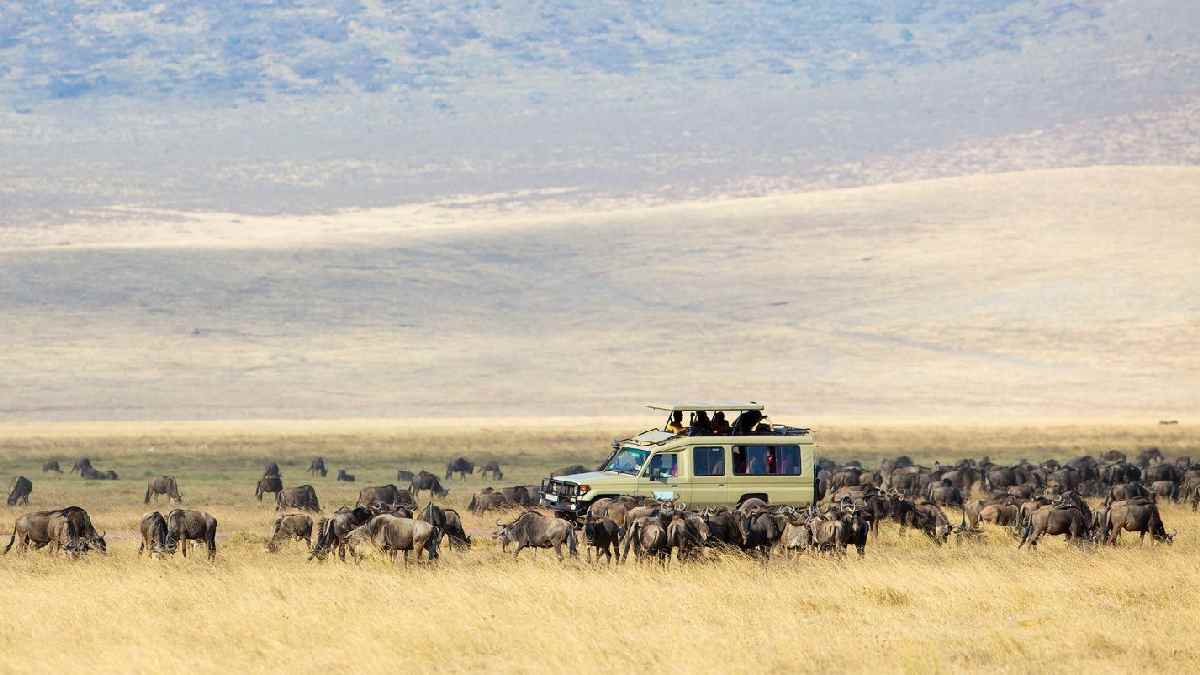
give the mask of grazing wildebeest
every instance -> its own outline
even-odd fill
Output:
[[[430,502],[419,512],[418,519],[429,523],[437,528],[439,532],[447,537],[452,548],[459,550],[470,548],[472,541],[463,528],[461,517],[455,509],[444,509]]]
[[[419,497],[421,491],[430,491],[431,497],[443,497],[447,496],[449,491],[441,486],[439,479],[435,475],[422,471],[415,476],[413,482],[410,484],[409,491],[414,498]]]
[[[1106,508],[1102,515],[1100,539],[1109,544],[1115,545],[1122,530],[1140,533],[1139,543],[1143,543],[1147,533],[1151,534],[1153,541],[1172,544],[1176,533],[1167,533],[1157,506],[1153,501],[1145,499],[1132,499],[1114,502]]]
[[[178,503],[183,501],[183,500],[178,488],[177,482],[174,476],[160,476],[160,477],[149,479],[144,499],[144,504],[149,504],[152,496],[157,503],[158,496],[163,495],[168,496],[171,503]]]
[[[461,479],[465,480],[466,474],[474,474],[474,464],[465,458],[461,456],[447,463],[445,477],[449,481],[454,473],[458,473]]]
[[[525,547],[548,548],[553,547],[558,558],[563,560],[562,545],[567,544],[569,556],[577,557],[577,540],[572,526],[563,519],[546,517],[535,511],[526,511],[508,524],[497,522],[497,529],[494,534],[495,538],[500,541],[505,551],[508,543],[516,543],[517,547],[514,553],[515,559]]]
[[[168,528],[166,520],[160,512],[155,511],[144,514],[140,522],[140,529],[142,540],[137,553],[140,557],[147,548],[151,557],[167,552],[167,538]]]
[[[272,477],[281,478],[281,475],[279,467],[277,463],[273,461],[266,463],[264,470],[264,477]]]
[[[318,474],[322,477],[327,476],[327,470],[324,458],[319,456],[314,458],[313,458],[308,469],[310,475],[314,476]]]
[[[399,469],[397,472],[397,481],[404,482],[411,482],[415,479],[415,474],[411,471],[403,469]]]
[[[90,459],[86,457],[80,457],[75,461],[70,470],[69,473],[74,473],[78,472],[82,474],[85,470],[93,468]]]
[[[62,473],[58,460],[49,460],[42,465],[42,472],[53,472]]]
[[[217,523],[216,519],[206,512],[192,510],[174,509],[166,517],[168,528],[166,550],[173,555],[177,548],[181,548],[183,556],[187,557],[189,542],[194,541],[204,542],[207,549],[207,556],[210,561],[215,559],[217,551],[216,541]]]
[[[73,523],[63,515],[51,516],[47,524],[48,543],[50,554],[65,552],[68,557],[77,557],[86,550],[79,540]]]
[[[1091,523],[1081,510],[1073,506],[1059,505],[1055,504],[1043,507],[1033,513],[1029,523],[1025,525],[1018,549],[1028,543],[1032,548],[1036,548],[1039,538],[1044,535],[1064,535],[1069,543],[1082,544],[1086,542],[1091,530]]]
[[[1152,497],[1151,492],[1139,480],[1112,486],[1109,491],[1104,502],[1106,506],[1114,502],[1126,500],[1141,497]]]
[[[12,488],[7,498],[7,505],[11,507],[20,504],[29,505],[30,501],[30,495],[33,489],[31,480],[23,476],[18,476],[15,480]]]
[[[589,513],[585,516],[584,529],[585,539],[587,546],[587,562],[592,563],[592,548],[597,552],[596,560],[599,561],[601,555],[605,556],[606,562],[611,563],[613,551],[617,554],[617,561],[620,562],[620,528],[614,521],[606,517],[596,517]]]
[[[294,539],[305,541],[308,549],[312,551],[312,543],[313,521],[309,515],[302,513],[290,513],[278,516],[274,523],[271,537],[266,546],[268,552],[276,552],[284,542]]]
[[[550,474],[553,476],[565,476],[586,473],[592,470],[583,465],[576,464],[567,466],[554,471]]]
[[[481,513],[485,511],[506,509],[512,506],[511,502],[500,492],[483,492],[473,495],[468,505],[469,510],[476,513]]]
[[[256,485],[256,497],[261,502],[264,493],[275,493],[276,497],[284,488],[281,479],[278,475],[268,475],[260,479]]]
[[[485,464],[481,471],[481,478],[486,479],[490,473],[493,480],[499,480],[503,479],[503,473],[499,464],[495,461],[490,461]]]
[[[363,506],[384,511],[393,511],[400,507],[415,508],[417,503],[413,495],[406,490],[402,490],[393,484],[374,486],[363,488],[358,495],[357,505]]]
[[[333,548],[337,547],[340,559],[345,560],[346,538],[352,530],[364,524],[376,515],[367,506],[359,505],[352,509],[345,507],[339,508],[331,517],[322,519],[318,528],[318,539],[316,544],[311,550],[309,560],[315,557],[323,559]]]
[[[276,510],[281,510],[287,508],[295,508],[315,512],[320,511],[319,503],[316,491],[311,485],[306,484],[276,492]]]
[[[356,547],[370,543],[381,552],[391,557],[394,563],[398,561],[398,554],[402,551],[406,568],[410,551],[416,551],[418,565],[421,561],[422,552],[427,553],[430,562],[438,558],[437,547],[441,535],[436,526],[424,521],[398,517],[388,514],[382,514],[373,517],[366,523],[351,531],[346,538],[347,545],[356,561],[362,559]]]
[[[631,520],[626,530],[622,544],[622,552],[618,559],[628,559],[631,544],[634,550],[635,560],[640,562],[649,556],[656,556],[664,566],[669,558],[671,549],[667,537],[667,532],[660,518],[652,516],[642,516]]]
[[[349,482],[355,482],[356,479],[354,475],[347,473],[344,468],[338,470],[336,477],[336,481]]]
[[[936,505],[928,503],[914,504],[912,526],[921,531],[939,546],[946,543],[952,530],[952,526],[942,510]]]
[[[76,550],[81,552],[88,549],[96,549],[103,553],[107,551],[104,533],[97,533],[87,512],[79,506],[70,506],[62,509],[28,513],[17,518],[10,539],[4,551],[6,555],[16,542],[19,552],[25,551],[31,543],[37,550],[50,543],[51,536],[48,528],[52,519],[59,517],[66,518],[74,529],[74,535],[77,540]]]

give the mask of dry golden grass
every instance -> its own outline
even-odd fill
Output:
[[[392,480],[396,466],[435,468],[450,453],[497,457],[511,469],[512,482],[531,482],[554,465],[592,460],[621,429],[509,425],[503,432],[420,427],[401,432],[383,426],[358,433],[339,422],[292,436],[234,425],[204,431],[177,427],[108,429],[108,435],[30,427],[19,437],[6,428],[1,475],[24,473],[35,480],[34,509],[78,502],[109,535],[111,554],[71,562],[39,552],[0,557],[0,660],[5,670],[182,671],[221,672],[444,671],[748,671],[1023,672],[1194,670],[1200,665],[1200,650],[1190,638],[1200,604],[1200,517],[1181,507],[1164,507],[1166,526],[1181,531],[1175,546],[1141,546],[1128,538],[1118,548],[1081,552],[1049,539],[1035,552],[1017,551],[1009,534],[996,530],[981,544],[936,548],[917,534],[903,538],[889,525],[863,558],[774,560],[765,566],[735,555],[686,566],[589,566],[582,560],[560,564],[550,552],[523,553],[519,562],[501,554],[485,535],[494,518],[465,517],[477,545],[467,554],[447,550],[438,566],[405,569],[374,558],[360,564],[306,563],[302,543],[272,555],[262,549],[275,511],[254,501],[250,489],[265,456],[280,460],[287,485],[309,480],[302,470],[317,452],[360,476],[356,485],[314,480],[326,511],[353,500],[359,487]],[[1096,449],[1156,444],[1175,455],[1196,447],[1198,438],[1182,430],[1149,427],[832,427],[819,430],[826,454],[869,458],[903,451],[926,460],[989,452],[995,457],[1069,455],[1073,447]],[[139,560],[135,532],[146,473],[176,473],[189,507],[209,510],[220,520],[220,552],[215,565],[196,559]],[[38,468],[45,457],[67,459],[86,452],[100,468],[117,468],[123,481],[88,484],[73,476],[43,476]],[[447,503],[461,508],[480,480],[454,484]],[[0,529],[7,543],[10,516]]]

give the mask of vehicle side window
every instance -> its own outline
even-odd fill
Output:
[[[694,447],[693,452],[694,476],[725,476],[724,447],[705,447]]]
[[[660,479],[672,478],[677,476],[678,466],[678,456],[673,453],[663,453],[654,455],[651,460],[648,470],[648,477],[653,480]]]
[[[800,475],[802,470],[800,446],[757,446],[736,446],[733,451],[734,474],[739,475]]]

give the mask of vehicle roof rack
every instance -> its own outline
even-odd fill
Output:
[[[705,411],[709,412],[718,411],[761,411],[765,409],[765,405],[751,400],[750,402],[709,402],[664,404],[658,403],[648,403],[644,405],[652,410],[666,412],[673,412],[678,411],[682,412]]]

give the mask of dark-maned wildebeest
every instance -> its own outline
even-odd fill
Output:
[[[509,508],[513,505],[501,492],[483,492],[473,495],[468,505],[468,510],[476,513],[480,513],[491,510],[500,510]]]
[[[308,484],[282,490],[276,493],[276,510],[281,510],[287,508],[295,508],[303,510],[316,512],[320,510],[317,494],[314,487]]]
[[[939,506],[947,506],[962,507],[964,500],[962,490],[955,486],[951,480],[945,478],[939,483],[935,484],[931,484],[928,494],[929,501]]]
[[[310,475],[314,476],[318,474],[322,477],[327,476],[327,469],[325,463],[325,459],[319,456],[314,458],[313,458],[308,469]]]
[[[73,464],[69,472],[74,473],[78,472],[82,474],[85,470],[93,468],[90,459],[86,457],[80,457]]]
[[[1091,530],[1091,524],[1082,511],[1074,506],[1049,505],[1042,508],[1033,513],[1029,523],[1025,525],[1018,549],[1028,543],[1032,548],[1036,548],[1039,538],[1044,535],[1061,535],[1066,537],[1068,543],[1082,544],[1086,542]]]
[[[743,534],[742,549],[752,555],[761,556],[764,561],[769,559],[771,550],[775,545],[781,533],[774,518],[771,513],[764,509],[748,512],[743,512],[739,525]]]
[[[503,473],[499,464],[495,461],[488,461],[481,470],[481,478],[486,479],[490,473],[492,480],[499,480],[503,479]]]
[[[362,557],[357,548],[369,543],[381,552],[391,557],[394,563],[398,561],[398,555],[401,551],[407,568],[409,552],[415,550],[417,554],[417,564],[421,562],[422,551],[426,553],[430,561],[438,559],[437,547],[441,534],[437,527],[425,521],[403,518],[387,514],[382,514],[373,517],[365,524],[351,531],[346,537],[346,541],[353,557],[358,561]]]
[[[51,517],[47,524],[48,543],[51,555],[60,552],[65,552],[68,557],[78,557],[87,549],[81,544],[73,524],[68,518],[60,514]]]
[[[397,472],[396,480],[402,482],[411,482],[415,478],[415,474],[411,471],[403,469],[399,469]]]
[[[1113,485],[1109,491],[1104,502],[1106,506],[1114,502],[1143,497],[1152,497],[1151,493],[1139,480],[1126,483]]]
[[[563,560],[562,547],[566,543],[570,557],[577,557],[577,540],[572,526],[563,519],[546,517],[535,511],[526,511],[508,524],[497,522],[497,529],[494,535],[505,551],[508,543],[516,543],[517,547],[514,553],[514,559],[518,556],[521,550],[528,547],[541,548],[553,548],[558,559]]]
[[[656,557],[664,566],[669,558],[671,549],[667,537],[667,532],[660,518],[652,516],[642,516],[631,520],[626,530],[622,544],[622,552],[618,559],[628,560],[631,544],[634,550],[635,560],[640,562],[650,556]]]
[[[316,544],[311,550],[309,561],[316,557],[322,559],[336,546],[341,560],[345,560],[346,538],[352,530],[364,524],[376,515],[366,505],[359,505],[351,509],[346,507],[339,508],[331,517],[321,519],[318,529],[318,539]]]
[[[450,480],[454,473],[458,473],[461,479],[465,480],[466,474],[474,474],[474,464],[465,458],[461,456],[447,463],[445,475],[445,479]]]
[[[19,553],[25,551],[32,544],[37,550],[50,543],[50,533],[48,528],[52,519],[62,517],[70,521],[77,539],[77,551],[81,552],[90,549],[106,552],[106,542],[104,533],[97,533],[87,512],[79,506],[70,506],[62,509],[29,513],[17,517],[10,540],[4,550],[5,555],[16,542]]]
[[[271,537],[266,546],[268,552],[277,552],[282,544],[293,539],[306,541],[307,548],[311,551],[312,547],[313,520],[309,515],[302,513],[290,513],[278,516],[273,525]]]
[[[168,529],[166,521],[162,514],[157,510],[143,515],[140,522],[140,530],[142,541],[137,553],[140,557],[148,549],[150,557],[160,556],[167,551],[167,537]]]
[[[666,530],[668,553],[668,559],[674,550],[677,559],[681,562],[696,560],[702,557],[708,535],[707,525],[697,516],[681,510],[674,510],[671,515]]]
[[[499,491],[512,503],[523,506],[537,506],[537,495],[540,488],[536,488],[531,492],[529,486],[517,485],[503,488]]]
[[[33,488],[32,483],[29,479],[23,476],[18,476],[15,480],[12,488],[7,498],[7,505],[11,507],[20,504],[29,505],[30,501],[30,496]]]
[[[277,463],[273,461],[266,463],[264,470],[264,477],[281,477],[280,469]]]
[[[914,505],[912,526],[921,531],[934,542],[941,546],[947,542],[953,528],[942,510],[936,505],[928,503],[919,503]]]
[[[1153,541],[1169,544],[1173,543],[1175,533],[1167,533],[1157,506],[1153,501],[1146,499],[1133,499],[1114,502],[1104,510],[1101,522],[1101,540],[1115,546],[1122,530],[1140,533],[1139,543],[1143,543],[1147,533],[1151,534]]]
[[[145,504],[149,504],[152,496],[156,501],[160,495],[166,495],[172,503],[182,502],[183,500],[178,488],[177,482],[174,476],[160,476],[149,480],[147,486],[144,501]]]
[[[172,555],[178,548],[182,549],[183,557],[187,557],[189,542],[194,541],[204,542],[207,550],[207,556],[210,561],[215,559],[217,551],[216,541],[217,523],[216,519],[206,512],[192,510],[174,509],[166,517],[168,529],[166,548]]]
[[[745,541],[744,533],[739,525],[740,513],[729,510],[707,510],[701,515],[709,530],[708,544],[715,546],[723,546],[741,548]]]
[[[393,511],[400,507],[415,508],[417,503],[413,495],[406,490],[402,490],[393,484],[374,486],[363,488],[358,495],[357,505],[384,511]]]
[[[451,547],[457,550],[469,549],[472,543],[463,526],[460,514],[455,509],[444,509],[430,502],[419,511],[418,519],[434,525],[449,540]]]
[[[587,545],[587,562],[592,563],[592,549],[596,550],[596,560],[599,561],[601,555],[605,556],[606,562],[611,563],[613,551],[617,554],[617,562],[620,563],[620,528],[614,521],[606,517],[596,517],[589,513],[585,516],[584,529],[585,541]]]
[[[429,491],[431,495],[431,499],[434,497],[443,497],[447,496],[449,491],[441,486],[439,479],[435,475],[422,471],[416,476],[408,489],[414,498],[419,497],[421,491]]]
[[[338,470],[336,477],[336,481],[349,482],[355,482],[356,479],[354,475],[348,473],[344,468]]]
[[[90,466],[83,468],[80,472],[81,477],[87,480],[95,480],[99,481],[108,480],[119,480],[117,472],[113,470],[101,471],[97,470]]]
[[[819,551],[828,552],[840,555],[844,554],[848,541],[845,531],[845,523],[840,519],[820,515],[810,519],[808,523],[814,545]]]
[[[1150,493],[1156,497],[1178,501],[1179,491],[1179,484],[1170,480],[1158,480],[1151,483],[1149,487]]]
[[[257,483],[255,492],[257,499],[261,502],[264,493],[275,493],[276,495],[284,489],[281,479],[278,475],[268,475],[260,479]]]
[[[576,464],[563,467],[552,472],[551,476],[562,476],[579,474],[591,471],[592,470],[583,465]]]
[[[42,472],[53,472],[62,473],[58,460],[50,460],[42,464]]]

